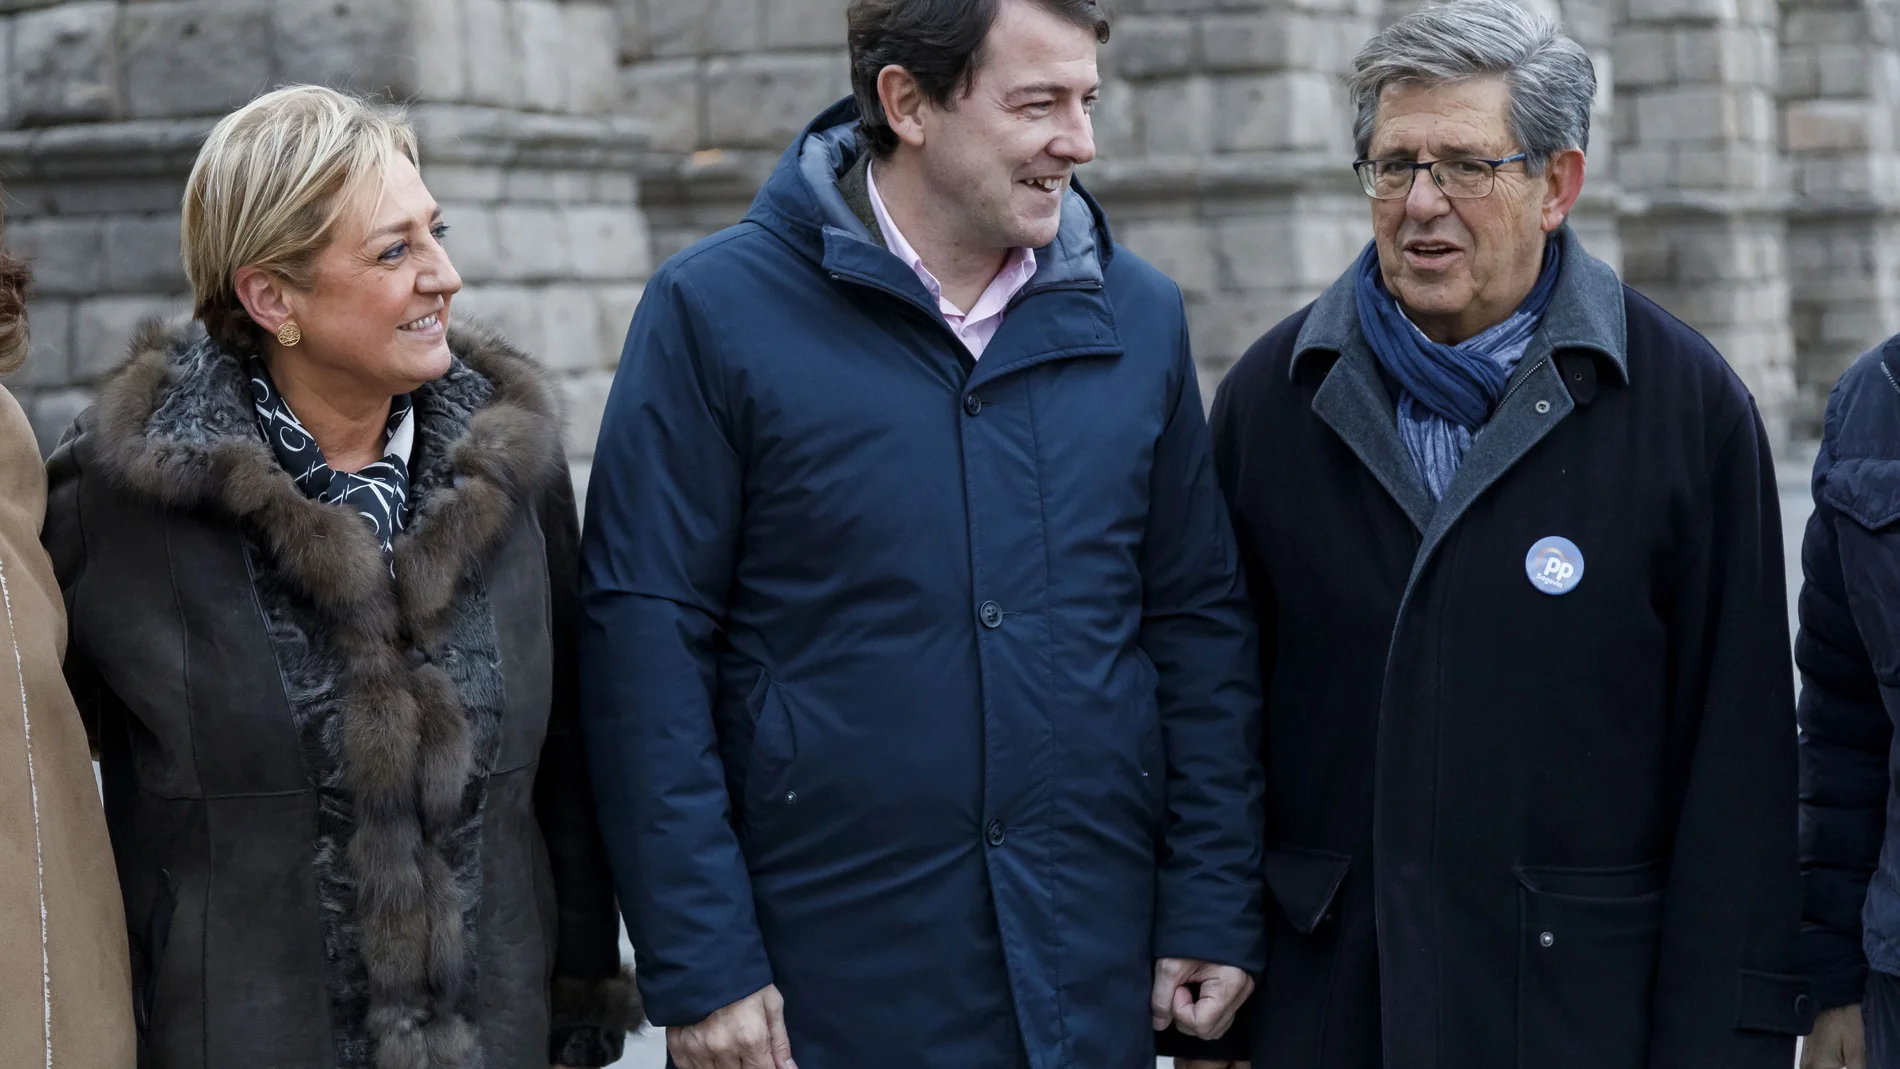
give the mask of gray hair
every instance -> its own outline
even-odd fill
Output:
[[[1350,89],[1355,109],[1354,135],[1357,154],[1367,156],[1381,93],[1396,84],[1438,85],[1477,77],[1502,76],[1511,97],[1507,124],[1534,173],[1540,173],[1553,154],[1568,149],[1588,149],[1591,106],[1596,93],[1596,77],[1589,55],[1551,19],[1535,14],[1508,0],[1455,0],[1404,16],[1371,39],[1354,58]]]

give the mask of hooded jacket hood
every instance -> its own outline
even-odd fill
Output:
[[[753,202],[746,218],[784,239],[792,248],[835,273],[851,273],[850,265],[873,253],[895,262],[848,206],[837,182],[867,150],[857,134],[861,115],[855,98],[846,97],[819,114],[785,152]],[[1115,253],[1105,211],[1072,177],[1056,240],[1036,251],[1037,271],[1029,291],[1054,285],[1101,284],[1104,269]]]

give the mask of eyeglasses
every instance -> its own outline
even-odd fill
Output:
[[[1493,191],[1498,166],[1528,160],[1528,153],[1520,153],[1498,159],[1453,158],[1428,162],[1362,159],[1353,164],[1364,193],[1373,199],[1386,200],[1402,199],[1410,195],[1418,171],[1429,171],[1434,182],[1447,197],[1462,199],[1481,199]]]

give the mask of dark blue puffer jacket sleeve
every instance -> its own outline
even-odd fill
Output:
[[[1240,576],[1235,537],[1216,475],[1195,370],[1184,328],[1178,354],[1178,390],[1171,416],[1157,444],[1151,473],[1150,504],[1141,557],[1144,597],[1140,645],[1154,665],[1167,768],[1167,817],[1157,889],[1154,956],[1192,958],[1236,966],[1257,974],[1263,967],[1263,772],[1260,760],[1261,705],[1256,631]]]
[[[1799,599],[1800,627],[1794,649],[1803,684],[1797,708],[1800,731],[1800,842],[1803,894],[1802,958],[1811,978],[1818,1007],[1823,1009],[1860,1002],[1868,967],[1862,947],[1862,908],[1883,841],[1889,785],[1887,758],[1893,727],[1882,705],[1871,662],[1849,606],[1838,541],[1838,525],[1852,522],[1828,503],[1824,489],[1835,465],[1841,388],[1830,401],[1826,439],[1817,458],[1813,480],[1816,508],[1807,525],[1802,552],[1804,583]]]
[[[669,266],[651,280],[633,320],[606,409],[589,484],[582,561],[583,626],[581,640],[582,713],[598,812],[638,964],[638,978],[650,1020],[657,1025],[689,1024],[772,983],[718,753],[713,713],[716,685],[715,649],[736,559],[743,469],[727,420],[716,355],[702,342],[705,319],[685,279]]]

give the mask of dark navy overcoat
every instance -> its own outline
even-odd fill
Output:
[[[609,397],[586,502],[584,714],[601,815],[652,1021],[687,1024],[772,982],[783,992],[794,1057],[804,1069],[1151,1067],[1148,993],[1154,956],[1196,956],[1257,970],[1261,963],[1261,809],[1256,642],[1205,426],[1179,290],[1166,276],[1112,243],[1101,208],[1078,189],[1067,196],[1059,232],[979,362],[970,360],[917,277],[871,237],[836,187],[856,157],[855,106],[845,101],[819,117],[781,161],[744,221],[671,258],[646,287]]]

